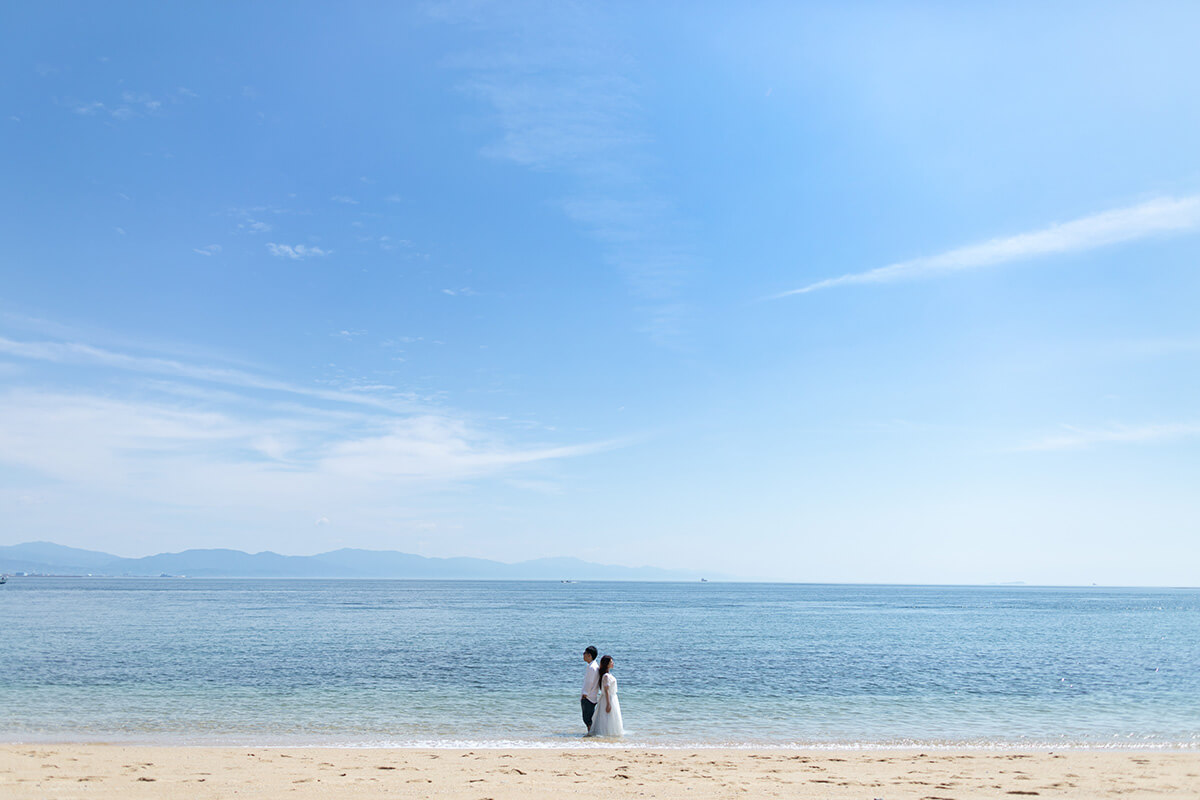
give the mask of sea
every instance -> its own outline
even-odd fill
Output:
[[[529,747],[1038,748],[1200,749],[1200,589],[895,586],[698,583],[401,581],[371,580],[17,577],[0,587],[0,741],[388,747]],[[587,644],[613,656],[627,734],[621,742],[584,740],[578,700]]]

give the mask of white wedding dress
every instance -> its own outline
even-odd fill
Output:
[[[589,735],[614,737],[623,735],[623,722],[617,692],[617,683],[615,677],[610,674],[605,674],[602,680],[592,724]],[[611,703],[611,713],[605,710]]]

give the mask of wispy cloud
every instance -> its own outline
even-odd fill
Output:
[[[1162,356],[1200,354],[1200,338],[1192,337],[1185,338],[1157,338],[1127,341],[1105,345],[1105,353],[1117,352],[1135,356],[1155,357]]]
[[[226,213],[235,218],[237,232],[248,234],[260,234],[272,231],[275,226],[272,222],[265,221],[263,217],[270,216],[278,219],[289,216],[296,216],[304,213],[271,205],[258,205],[254,206],[229,208]]]
[[[343,195],[334,195],[329,199],[334,202],[342,204],[353,205],[359,204],[359,201],[351,197]]]
[[[22,492],[46,495],[36,515],[21,511],[22,498],[0,492],[0,511],[33,537],[81,524],[75,512],[84,497],[96,524],[88,530],[111,535],[176,513],[188,521],[176,534],[181,545],[194,545],[210,530],[255,530],[264,546],[295,541],[297,519],[315,520],[318,528],[334,520],[360,536],[393,537],[413,514],[416,503],[436,507],[438,494],[451,488],[459,493],[476,480],[543,479],[539,465],[623,446],[622,440],[562,444],[530,439],[528,431],[430,403],[406,403],[393,387],[373,385],[370,393],[308,389],[246,371],[106,349],[76,342],[23,342],[0,338],[0,354],[54,364],[54,370],[38,370],[36,364],[8,374],[0,393],[0,466],[21,474]],[[91,388],[106,369],[103,391]]]
[[[125,90],[121,94],[119,100],[107,103],[99,101],[84,102],[71,100],[66,103],[76,114],[87,116],[106,115],[120,121],[124,121],[141,116],[154,116],[163,109],[163,101],[148,93]],[[181,88],[173,92],[167,93],[172,103],[179,103],[197,96],[195,92]]]
[[[0,353],[26,359],[59,363],[100,366],[129,371],[171,376],[234,387],[278,392],[334,402],[368,406],[384,409],[411,411],[415,405],[410,398],[304,387],[242,370],[191,363],[175,359],[119,352],[77,342],[37,341],[19,341],[0,336]]]
[[[206,256],[212,256],[222,252],[222,247],[217,244],[211,244],[201,248],[193,248],[193,252]]]
[[[1044,256],[1083,251],[1164,234],[1200,230],[1200,196],[1193,195],[1176,198],[1160,198],[1134,206],[1112,210],[1013,236],[998,238],[948,251],[937,255],[900,262],[871,270],[823,280],[775,296],[782,297],[842,286],[896,282],[987,267]]]
[[[313,246],[309,246],[301,244],[295,246],[271,242],[267,244],[267,248],[272,255],[297,260],[312,257],[316,257],[328,255],[333,251]]]
[[[602,258],[626,280],[642,314],[644,329],[659,343],[672,344],[681,330],[685,307],[679,297],[695,258],[687,242],[689,237],[672,202],[657,190],[648,176],[649,156],[639,100],[640,90],[627,57],[603,35],[603,21],[592,17],[598,10],[570,4],[553,4],[543,8],[541,24],[532,28],[502,6],[484,7],[441,4],[430,9],[433,17],[489,31],[494,45],[484,50],[459,55],[446,63],[464,73],[463,90],[482,101],[499,131],[497,139],[483,148],[484,155],[535,170],[558,172],[572,179],[562,210],[601,244]]]
[[[147,112],[156,112],[161,108],[162,102],[156,99],[147,93],[141,92],[136,92],[126,91],[122,93],[122,101],[132,106],[137,106],[143,109]]]
[[[1200,436],[1200,422],[1186,422],[1133,426],[1120,425],[1097,429],[1086,429],[1065,425],[1062,432],[1016,448],[1019,451],[1047,451],[1079,449],[1106,444],[1139,444],[1165,442]]]
[[[23,344],[35,345],[41,343],[65,344],[88,342],[85,346],[114,353],[129,353],[150,354],[159,358],[167,358],[183,363],[220,364],[253,372],[264,372],[260,364],[230,357],[227,351],[182,344],[178,341],[149,338],[144,334],[131,337],[117,334],[110,330],[91,326],[68,325],[54,320],[12,312],[0,311],[0,341],[14,342],[13,337],[5,340],[5,336],[14,337],[18,331],[27,339]],[[29,337],[38,337],[40,341],[29,341]]]
[[[468,481],[503,474],[535,463],[582,456],[619,446],[619,441],[565,446],[518,445],[451,413],[392,416],[355,415],[336,417],[306,414],[303,408],[287,412],[174,403],[152,398],[117,398],[82,392],[49,391],[25,388],[0,392],[0,463],[32,470],[36,475],[73,486],[77,490],[92,489],[205,509],[219,496],[222,506],[259,506],[286,517],[297,504],[321,497],[327,506],[350,510],[358,503],[393,504],[406,485],[416,492],[420,485]]]
[[[391,236],[383,235],[377,238],[379,246],[382,250],[389,251],[393,251],[399,248],[413,248],[413,241],[405,239],[394,240]]]
[[[274,227],[270,224],[259,220],[249,219],[244,222],[238,223],[238,229],[245,232],[253,234],[270,232]]]

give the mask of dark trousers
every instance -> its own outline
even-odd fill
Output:
[[[585,724],[589,730],[591,729],[594,714],[597,704],[592,702],[585,697],[581,697],[581,701],[582,717]]]

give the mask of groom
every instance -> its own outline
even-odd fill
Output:
[[[592,725],[593,717],[598,699],[599,679],[599,664],[596,659],[599,651],[593,646],[589,646],[585,649],[583,657],[586,665],[581,698],[582,719],[590,731]]]

